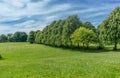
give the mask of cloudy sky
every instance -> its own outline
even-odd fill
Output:
[[[0,34],[4,34],[11,33],[18,31],[23,31],[28,32],[32,30],[42,30],[45,26],[49,24],[54,20],[64,19],[70,15],[72,15],[77,14],[82,21],[88,21],[92,22],[93,25],[98,26],[110,13],[115,7],[120,5],[120,0],[0,0]]]

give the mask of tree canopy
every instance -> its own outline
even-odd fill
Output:
[[[86,45],[88,49],[89,45],[89,43],[94,43],[96,40],[96,33],[92,31],[94,30],[92,30],[88,29],[84,27],[81,27],[75,30],[75,31],[71,36],[71,41],[72,39],[73,44],[78,44],[78,48],[80,43],[81,44],[82,42],[83,46],[84,48],[84,45]]]
[[[8,40],[6,35],[2,34],[1,36],[0,34],[0,42],[7,42],[7,40]]]
[[[99,32],[100,32],[100,36],[101,40],[105,42],[105,43],[114,44],[114,48],[112,49],[116,50],[117,49],[117,45],[120,40],[120,7],[116,7],[118,8],[115,8],[114,12],[113,10],[112,13],[107,17],[109,18],[107,18],[102,22],[98,28]]]
[[[59,47],[70,47],[75,45],[73,43],[72,45],[71,34],[72,34],[78,29],[80,28],[78,27],[84,27],[84,28],[92,31],[92,32],[94,31],[93,35],[94,34],[96,29],[95,28],[90,22],[86,22],[84,23],[80,20],[79,19],[77,15],[74,15],[70,16],[67,18],[63,20],[54,21],[49,25],[45,27],[42,31],[38,31],[34,32],[34,37],[33,35],[31,36],[35,38],[35,43],[37,43],[49,45]],[[31,38],[29,38],[31,35],[31,31],[28,37],[29,40]],[[90,34],[91,36],[91,33]]]
[[[31,43],[32,45],[34,43],[35,39],[35,32],[34,31],[30,31],[29,35],[28,36],[27,41]]]
[[[27,34],[24,32],[15,32],[12,37],[14,38],[12,39],[16,42],[26,42],[27,38]]]

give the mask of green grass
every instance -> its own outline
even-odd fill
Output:
[[[43,45],[34,44],[32,45],[28,43],[0,43],[0,53],[4,59],[0,60],[0,78],[120,78],[120,53],[111,51],[103,52],[102,51],[98,53],[90,52],[84,52],[66,49],[63,49],[51,47]]]

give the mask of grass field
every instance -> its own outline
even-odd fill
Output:
[[[32,45],[28,43],[0,43],[0,53],[3,57],[5,59],[0,60],[0,78],[120,78],[120,53],[111,51],[95,53],[93,52],[87,52],[77,51],[66,49],[55,48],[43,45],[34,44]]]

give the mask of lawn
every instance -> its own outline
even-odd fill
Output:
[[[76,50],[64,49],[51,47],[43,45],[36,44],[22,43],[0,43],[0,53],[4,59],[0,60],[0,78],[119,78],[120,76],[120,52],[107,51],[95,52],[87,52]]]

